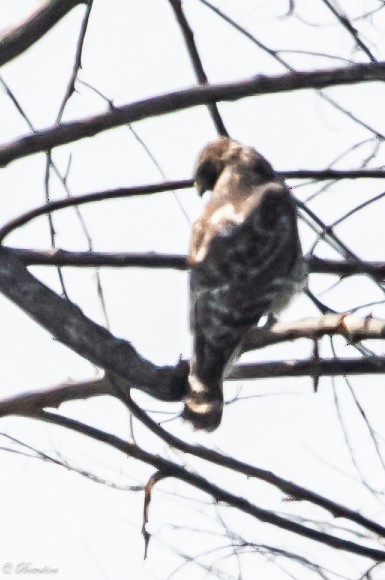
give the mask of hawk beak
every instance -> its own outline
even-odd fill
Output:
[[[194,181],[194,186],[198,193],[201,198],[205,192],[206,191],[204,187],[200,186],[197,181]]]

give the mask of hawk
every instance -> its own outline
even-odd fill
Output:
[[[195,185],[201,196],[207,189],[212,191],[211,197],[192,230],[188,260],[190,267],[190,324],[193,337],[193,350],[183,415],[197,429],[214,430],[220,425],[223,409],[223,381],[228,367],[240,351],[243,338],[250,328],[257,324],[262,316],[279,312],[304,283],[305,269],[297,227],[296,206],[289,189],[264,157],[254,149],[226,137],[221,137],[207,145],[198,158],[195,170]]]

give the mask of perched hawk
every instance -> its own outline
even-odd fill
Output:
[[[206,190],[212,190],[212,194],[202,214],[193,227],[188,260],[191,266],[190,283],[191,300],[190,321],[194,342],[194,348],[183,415],[197,429],[214,430],[220,424],[223,407],[223,380],[227,367],[239,353],[243,337],[252,326],[256,325],[262,316],[280,311],[304,282],[305,270],[297,228],[296,207],[289,190],[281,178],[276,174],[267,160],[254,149],[229,138],[222,137],[207,145],[198,158],[195,171],[195,184],[201,196]]]

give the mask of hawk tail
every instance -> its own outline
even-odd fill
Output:
[[[191,371],[188,378],[188,392],[185,400],[185,404],[182,416],[186,420],[190,422],[196,430],[200,429],[208,431],[213,431],[218,427],[221,421],[223,410],[222,377],[219,381],[211,382],[205,385],[195,373]]]

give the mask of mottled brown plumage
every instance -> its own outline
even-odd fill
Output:
[[[200,217],[193,227],[188,260],[191,266],[190,283],[191,302],[190,311],[190,324],[194,339],[194,350],[191,362],[187,396],[185,400],[184,417],[198,429],[214,430],[220,423],[223,409],[223,381],[226,369],[239,351],[244,334],[264,315],[280,311],[303,282],[305,271],[297,228],[296,208],[289,189],[274,171],[268,161],[253,149],[233,140],[222,137],[207,145],[198,158],[195,171],[195,185],[201,194],[207,190],[212,190],[212,194]]]

